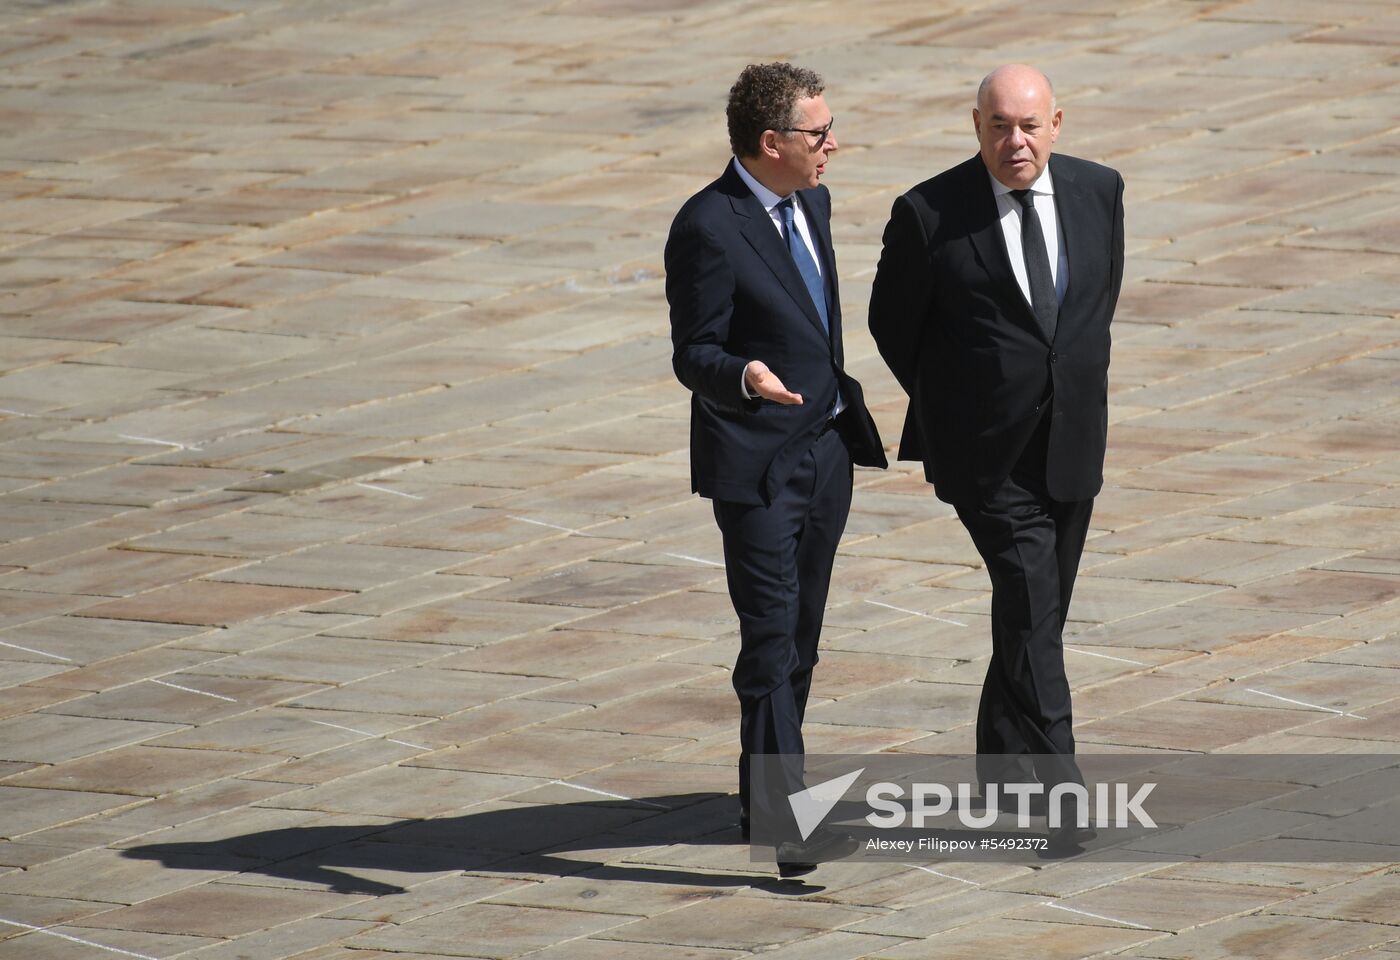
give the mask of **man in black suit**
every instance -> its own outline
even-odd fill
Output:
[[[992,653],[977,717],[978,774],[984,785],[1029,779],[1027,755],[1041,755],[1034,772],[1046,784],[1080,779],[1074,760],[1070,692],[1063,665],[1062,632],[1104,462],[1111,321],[1124,272],[1123,182],[1115,170],[1052,152],[1063,119],[1047,77],[1032,67],[1009,64],[983,80],[973,114],[980,154],[911,189],[895,201],[871,297],[869,324],[881,354],[911,399],[898,458],[922,460],[937,497],[953,505],[987,566],[992,585]]]
[[[741,710],[739,782],[742,824],[747,834],[751,754],[778,754],[800,758],[804,749],[801,727],[811,681],[834,557],[851,501],[852,464],[886,466],[883,449],[858,383],[843,371],[840,304],[830,230],[830,194],[818,181],[838,145],[820,76],[785,63],[747,66],[730,91],[726,115],[733,158],[720,177],[687,201],[674,219],[664,254],[676,376],[691,392],[691,488],[711,500],[722,538],[730,596],[739,619],[741,643],[732,678]],[[780,867],[787,876],[811,869],[810,863],[785,862],[779,849]],[[787,811],[762,809],[782,819]]]

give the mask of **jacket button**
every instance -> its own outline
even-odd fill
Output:
[[[1053,363],[1057,362],[1058,356],[1056,352],[1051,352],[1049,355],[1049,362]]]

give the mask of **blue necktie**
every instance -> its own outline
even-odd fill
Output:
[[[791,196],[779,202],[784,235],[790,253],[800,273],[819,315],[824,330],[829,333],[828,313],[823,280],[807,247],[795,226],[794,215],[794,202]]]
[[[828,312],[823,279],[807,247],[795,226],[794,199],[788,196],[778,204],[782,219],[783,232],[790,253],[800,273],[819,315],[824,331],[830,336]],[[834,416],[844,410],[844,402],[838,389],[829,415]]]

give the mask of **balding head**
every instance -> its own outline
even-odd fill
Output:
[[[981,155],[988,169],[998,181],[1014,189],[1028,188],[1041,174],[1047,164],[1059,131],[1062,115],[1056,106],[1053,88],[1048,78],[1036,68],[1021,64],[1012,64],[997,68],[985,77],[979,87],[976,107],[973,111],[974,126],[979,142]]]
[[[1055,97],[1053,87],[1048,77],[1038,69],[1024,64],[1008,64],[997,68],[983,78],[977,91],[977,108],[984,111],[986,101],[994,87],[999,95],[1008,90],[1018,90],[1031,95],[1048,95],[1052,113],[1055,108]]]

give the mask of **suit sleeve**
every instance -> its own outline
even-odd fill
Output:
[[[725,348],[733,313],[735,280],[726,253],[710,233],[696,224],[681,224],[672,231],[665,248],[666,294],[669,303],[674,372],[681,383],[698,395],[721,408],[737,410],[755,407],[759,401],[745,399],[742,392],[742,379],[747,360],[728,353]]]
[[[880,354],[907,394],[914,396],[919,356],[932,290],[927,233],[911,202],[904,195],[895,200],[890,219],[883,234],[883,247],[872,289],[869,311],[869,327]]]
[[[1111,265],[1111,304],[1116,307],[1121,287],[1125,263],[1125,238],[1123,197],[1125,185],[1120,174],[1117,178],[1112,230]]]

